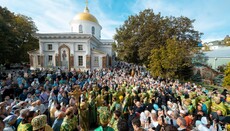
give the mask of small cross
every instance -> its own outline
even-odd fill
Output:
[[[88,7],[88,0],[86,0],[86,1],[85,4],[86,2],[86,7]]]

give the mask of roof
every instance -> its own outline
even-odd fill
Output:
[[[73,21],[84,20],[93,22],[99,24],[98,19],[97,21],[96,17],[89,13],[89,10],[87,6],[84,11],[84,12],[77,14],[73,19]]]
[[[39,50],[36,49],[34,50],[29,51],[26,53],[31,54],[39,54]]]
[[[101,54],[107,55],[108,54],[100,50],[95,49],[91,49],[91,51],[96,53]]]
[[[205,52],[204,52],[207,57],[230,57],[230,47],[225,47],[227,46],[223,47],[220,47],[217,49],[211,51]]]

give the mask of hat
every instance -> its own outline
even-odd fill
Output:
[[[201,123],[200,119],[199,121],[198,119],[195,123],[196,127],[198,127]]]
[[[156,114],[156,111],[152,109],[151,112],[152,114]]]
[[[119,97],[120,102],[121,101],[123,100],[123,96],[121,94]]]
[[[31,122],[32,127],[33,125],[33,130],[37,130],[42,128],[46,126],[47,120],[47,116],[45,115],[41,115],[34,117]]]
[[[154,110],[158,110],[159,106],[157,104],[153,104],[153,106]]]
[[[103,125],[107,125],[109,121],[110,117],[110,113],[109,110],[108,110],[104,108],[102,108],[101,110],[100,108],[99,115],[100,123]]]
[[[208,123],[207,118],[205,117],[203,117],[201,118],[201,122],[203,125],[207,125]]]
[[[37,90],[36,89],[35,94],[40,94],[40,92],[41,91]]]
[[[3,121],[3,122],[8,124],[15,121],[17,118],[18,117],[14,115],[10,115],[6,117]],[[13,122],[12,124],[14,124]]]

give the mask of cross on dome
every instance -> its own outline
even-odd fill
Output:
[[[86,1],[85,4],[86,2],[86,7],[88,7],[88,0],[86,0]]]
[[[89,13],[88,4],[88,0],[85,1],[86,5],[86,6],[84,10],[84,13]]]

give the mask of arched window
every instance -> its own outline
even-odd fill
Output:
[[[83,33],[83,29],[82,25],[79,25],[79,33]]]
[[[95,28],[96,27],[92,26],[92,35],[95,35]]]

